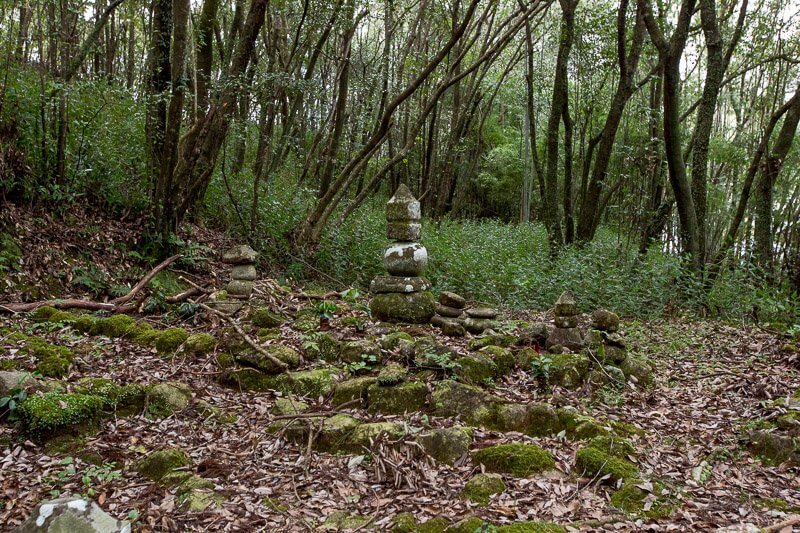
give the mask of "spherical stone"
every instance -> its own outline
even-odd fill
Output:
[[[465,319],[464,324],[465,329],[471,333],[476,334],[482,333],[486,330],[495,327],[495,322],[491,319],[471,317]]]
[[[577,315],[572,316],[556,316],[554,319],[554,323],[557,328],[576,328],[578,324]]]
[[[231,273],[231,278],[235,280],[239,280],[252,281],[257,279],[257,274],[255,266],[251,264],[242,264],[233,266]]]
[[[222,257],[222,262],[229,264],[254,264],[258,255],[249,245],[238,245],[228,250]]]
[[[458,318],[462,313],[461,309],[450,307],[437,302],[436,307],[436,313],[444,317],[453,318]]]
[[[428,279],[421,277],[391,276],[378,276],[371,281],[370,286],[370,292],[374,294],[387,293],[402,293],[421,292],[431,289],[431,283]]]
[[[401,184],[398,188],[393,197],[387,202],[386,211],[386,218],[388,222],[399,221],[418,221],[421,217],[421,212],[420,203],[413,195],[405,184]]]
[[[468,309],[466,312],[469,317],[483,319],[493,319],[497,317],[497,312],[495,309],[487,308],[476,308],[472,309]]]
[[[455,293],[447,291],[442,291],[439,295],[439,301],[442,305],[450,307],[459,309],[463,309],[466,305],[466,299],[459,295]]]
[[[414,292],[412,293],[388,293],[378,294],[371,300],[370,305],[373,319],[382,321],[421,324],[429,323],[434,314],[435,302],[431,292]]]
[[[229,282],[226,288],[229,298],[242,299],[246,299],[250,297],[254,286],[254,282],[243,280],[234,280]]]
[[[389,222],[387,226],[387,237],[392,240],[399,241],[415,241],[420,239],[421,235],[421,224],[416,222],[396,221],[394,222]]]
[[[616,313],[603,309],[597,309],[592,314],[592,328],[603,331],[611,332],[615,332],[618,330],[620,321],[619,317]]]
[[[417,276],[421,275],[427,265],[428,258],[426,249],[422,244],[411,242],[398,242],[388,246],[384,253],[384,265],[390,275],[397,276]]]

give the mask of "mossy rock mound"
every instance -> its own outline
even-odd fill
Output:
[[[512,346],[516,343],[517,339],[515,336],[511,335],[490,334],[474,338],[469,341],[467,346],[470,350],[477,351],[489,346],[504,347]]]
[[[184,344],[184,351],[189,354],[199,356],[205,355],[212,352],[217,345],[217,341],[215,337],[209,334],[203,333],[189,335]]]
[[[498,367],[492,359],[485,355],[479,353],[477,354],[471,354],[460,358],[456,360],[457,366],[455,373],[460,379],[468,383],[475,385],[485,384],[499,375]]]
[[[305,309],[298,312],[295,319],[292,324],[292,328],[303,333],[308,333],[318,330],[320,323],[320,316],[314,309]]]
[[[103,399],[97,396],[88,394],[52,392],[29,397],[18,406],[17,412],[24,431],[35,439],[42,440],[68,434],[75,435],[85,433],[95,428],[100,418],[104,403]]]
[[[795,465],[800,464],[800,438],[793,438],[787,435],[783,435],[776,432],[761,430],[756,430],[750,432],[746,437],[746,444],[749,452],[760,459],[766,466],[774,466],[787,462]]]
[[[437,429],[433,429],[421,434],[417,437],[417,441],[422,447],[428,455],[432,457],[438,461],[452,466],[458,459],[468,453],[473,440],[473,428],[462,426]]]
[[[259,307],[251,310],[246,318],[255,326],[261,328],[277,328],[286,321],[286,317],[267,308]]]
[[[106,410],[112,410],[121,416],[130,415],[141,412],[144,407],[146,395],[144,387],[137,384],[133,384],[121,386],[106,378],[82,378],[74,388],[76,393],[94,395],[100,397],[104,403],[103,408]]]
[[[27,337],[25,340],[25,348],[27,352],[35,357],[37,361],[37,369],[44,377],[59,378],[66,377],[74,360],[73,352],[69,348],[52,344],[42,339],[35,337]]]
[[[349,512],[345,510],[336,510],[317,528],[317,531],[347,531],[360,530],[367,527],[372,521],[370,516],[355,514]]]
[[[351,363],[358,363],[363,362],[369,364],[378,364],[381,360],[381,349],[379,345],[369,340],[354,340],[345,342],[340,347],[339,357],[342,362]]]
[[[541,357],[549,358],[549,362],[540,359],[539,367],[543,369],[546,375],[548,384],[553,385],[558,385],[572,389],[580,387],[584,382],[589,372],[591,366],[591,362],[587,356],[580,354],[550,354]]]
[[[165,382],[150,386],[147,390],[146,407],[146,416],[156,419],[165,418],[188,407],[192,394],[190,387],[186,384],[181,382]]]
[[[395,440],[401,437],[405,434],[404,426],[400,423],[388,422],[373,422],[369,423],[362,423],[353,428],[348,437],[346,443],[336,451],[347,453],[362,453],[365,449],[369,449],[372,443],[381,436],[384,435],[390,439]]]
[[[275,414],[280,416],[293,415],[305,412],[309,410],[309,404],[291,397],[285,398],[277,398],[273,410]]]
[[[389,351],[394,350],[403,343],[414,343],[414,338],[409,333],[402,331],[387,333],[383,338],[380,339],[379,343],[382,349]]]
[[[611,504],[629,514],[654,519],[665,518],[671,515],[675,509],[675,503],[668,498],[668,492],[660,482],[651,482],[640,479],[633,478],[625,480],[621,487],[611,495]]]
[[[494,362],[497,367],[497,372],[498,376],[503,376],[509,374],[513,369],[515,367],[516,361],[510,350],[499,346],[491,345],[481,349],[479,353],[489,357]]]
[[[517,431],[532,436],[549,436],[559,433],[564,427],[557,410],[548,404],[531,404],[527,405],[512,403],[497,406],[495,422],[493,429],[504,431]]]
[[[390,363],[382,368],[380,370],[377,377],[377,383],[381,386],[391,386],[396,385],[406,380],[407,370],[404,366],[397,363]]]
[[[476,387],[449,380],[437,383],[432,396],[432,402],[435,414],[439,416],[460,416],[462,420],[474,425],[478,425],[486,427],[493,427],[496,423],[498,406],[505,403],[501,398],[492,395]]]
[[[279,374],[284,370],[268,357],[262,353],[252,349],[238,353],[234,358],[239,362],[257,369],[268,374]],[[275,358],[284,363],[290,368],[295,368],[299,366],[301,362],[301,357],[299,353],[291,347],[279,344],[269,344],[261,347],[265,352]]]
[[[484,520],[475,516],[462,519],[447,527],[445,531],[447,533],[476,533],[476,531],[483,531],[482,529],[486,524]],[[489,531],[493,531],[491,528]]]
[[[373,413],[392,414],[401,414],[425,410],[428,392],[427,386],[421,382],[408,382],[390,387],[384,387],[377,384],[370,386],[367,392],[368,402],[368,411]]]
[[[143,476],[153,481],[160,482],[172,474],[178,469],[185,469],[191,466],[192,462],[187,453],[182,448],[169,448],[149,453],[150,454],[136,462],[133,469]]]
[[[473,464],[483,464],[488,472],[508,473],[518,477],[527,477],[533,474],[545,471],[552,470],[555,466],[554,458],[550,453],[538,446],[531,444],[520,444],[514,443],[493,446],[476,451],[472,456]]]
[[[576,455],[575,466],[575,473],[582,477],[601,479],[605,481],[615,482],[627,479],[637,478],[639,474],[637,467],[631,462],[619,457],[612,455],[606,451],[590,446],[578,450]]]
[[[156,339],[154,345],[158,352],[162,354],[172,354],[188,339],[189,334],[184,328],[168,328],[160,333]]]
[[[376,377],[367,376],[350,379],[336,383],[332,401],[333,405],[338,406],[351,401],[358,399],[366,401],[368,388],[377,382]]]
[[[324,368],[284,373],[276,375],[269,375],[252,368],[240,368],[227,371],[223,378],[223,383],[243,390],[260,391],[274,390],[287,394],[291,394],[316,398],[320,396],[325,396],[332,392],[335,385],[335,380],[338,374],[338,369],[330,368]]]
[[[632,382],[637,385],[643,387],[648,387],[652,385],[654,381],[654,369],[653,364],[648,361],[645,357],[639,356],[629,355],[623,362],[619,364],[619,367],[629,382]]]
[[[356,447],[351,440],[351,435],[355,429],[362,424],[360,420],[348,414],[341,413],[324,419],[318,436],[314,444],[315,450],[333,453],[348,453]],[[305,443],[308,437],[304,434],[299,443]]]
[[[153,327],[149,324],[145,322],[142,322],[137,325],[135,329],[131,330],[126,336],[132,342],[141,346],[154,347],[162,332],[162,331]]]
[[[137,326],[136,321],[130,316],[122,314],[118,314],[107,318],[98,319],[94,321],[89,330],[89,335],[99,335],[114,338],[119,338],[124,337],[133,331]]]
[[[631,441],[627,439],[618,437],[611,435],[599,435],[590,439],[587,444],[590,447],[597,449],[615,457],[624,458],[635,453],[635,447]]]
[[[468,480],[460,494],[461,498],[473,502],[480,506],[487,506],[493,496],[502,493],[508,488],[499,474],[487,473],[479,473]]]
[[[340,344],[329,332],[317,332],[309,337],[304,344],[304,351],[308,360],[314,360],[321,359],[329,363],[333,363],[339,360]]]

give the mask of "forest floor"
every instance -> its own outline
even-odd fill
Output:
[[[540,436],[475,426],[469,450],[451,466],[429,458],[415,441],[418,434],[463,423],[455,416],[440,416],[429,395],[423,408],[401,415],[382,414],[357,404],[332,405],[331,389],[350,374],[371,375],[362,365],[324,362],[308,356],[310,332],[298,327],[303,308],[315,308],[319,301],[297,287],[287,290],[271,279],[261,279],[255,288],[260,304],[286,319],[263,345],[287,345],[305,356],[300,368],[334,368],[333,386],[304,398],[309,410],[298,420],[311,428],[299,440],[273,428],[281,415],[275,404],[286,392],[245,390],[231,386],[219,361],[234,334],[220,318],[200,312],[182,320],[174,313],[137,318],[158,328],[180,326],[192,333],[211,333],[219,342],[212,351],[198,356],[182,348],[168,354],[142,342],[80,332],[71,320],[37,321],[29,314],[0,314],[0,361],[5,369],[36,371],[37,357],[26,347],[35,337],[69,349],[74,356],[61,384],[74,393],[83,378],[106,378],[119,385],[182,382],[192,392],[188,405],[160,419],[146,411],[106,416],[89,434],[54,445],[29,435],[20,424],[0,421],[0,523],[9,530],[20,524],[41,501],[59,494],[89,494],[113,517],[132,520],[140,531],[288,531],[392,529],[399,513],[412,513],[420,531],[439,531],[468,517],[478,517],[494,527],[528,521],[551,522],[572,530],[711,530],[731,526],[790,531],[800,509],[800,475],[792,461],[770,466],[747,450],[746,437],[752,429],[768,427],[777,417],[798,406],[787,403],[800,392],[800,358],[785,335],[752,325],[683,319],[641,320],[624,316],[621,329],[630,351],[652,363],[654,383],[591,390],[587,385],[572,389],[549,383],[529,368],[516,368],[476,387],[509,402],[525,405],[547,404],[565,413],[571,409],[609,427],[624,421],[632,448],[624,457],[638,468],[637,480],[645,493],[643,510],[624,512],[610,502],[618,485],[612,476],[590,475],[576,465],[576,455],[587,443],[564,432]],[[528,476],[502,475],[506,488],[482,506],[462,497],[463,487],[482,468],[472,460],[473,452],[499,443],[534,443],[553,455],[555,468]],[[190,455],[191,465],[183,468],[206,480],[214,502],[202,511],[187,511],[174,486],[149,480],[134,468],[148,453],[177,446]],[[328,453],[311,449],[325,417],[304,417],[311,413],[348,413],[361,422],[388,422],[404,431],[388,440],[382,433],[358,452]],[[343,344],[353,340],[385,338],[388,330],[369,321],[363,299],[329,298],[338,305],[326,333]],[[26,243],[23,273],[29,280],[48,271],[48,261],[67,262],[52,247],[67,251],[77,240],[55,239],[52,221],[42,220]],[[432,336],[456,357],[476,351],[468,339],[445,338],[431,326],[399,327],[413,337]],[[505,333],[516,334],[525,324],[539,320],[552,323],[551,313],[504,313]],[[215,262],[193,279],[220,289],[226,270]],[[433,395],[443,382],[437,373],[420,372],[409,378],[424,383]],[[114,239],[100,230],[96,239],[84,239],[100,256]],[[218,236],[202,235],[219,256],[226,242]],[[110,273],[129,260],[122,253],[115,262],[96,267]],[[383,360],[404,361],[393,347],[381,351]],[[236,319],[243,329],[256,337],[258,330],[243,317]],[[2,301],[20,298],[10,284]],[[522,349],[514,344],[507,349],[516,356]],[[653,513],[664,500],[663,513]],[[23,222],[19,234],[31,230]]]

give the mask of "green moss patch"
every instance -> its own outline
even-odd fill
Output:
[[[173,353],[188,339],[189,335],[185,329],[181,328],[168,328],[160,333],[156,339],[154,345],[158,352],[162,354],[169,354]]]
[[[262,328],[276,328],[285,322],[285,317],[266,308],[254,308],[248,315],[248,319],[254,326]]]
[[[530,444],[503,444],[482,449],[473,453],[472,458],[474,464],[483,464],[487,471],[493,472],[508,473],[518,477],[527,477],[535,473],[551,470],[556,466],[552,455],[538,446]]]
[[[370,386],[367,393],[368,399],[368,411],[373,413],[394,414],[401,414],[419,411],[423,410],[427,401],[428,391],[427,386],[421,382],[409,382],[389,387],[383,387],[377,384]]]
[[[18,415],[26,432],[35,438],[44,439],[67,433],[79,433],[94,426],[99,419],[104,402],[100,397],[86,394],[71,394],[53,392],[30,397],[20,404],[18,408]]]
[[[184,347],[185,352],[194,355],[205,355],[213,351],[217,343],[216,338],[210,334],[200,333],[191,335],[185,340]]]
[[[143,476],[151,480],[158,482],[162,481],[168,475],[174,473],[176,469],[188,467],[192,464],[191,460],[186,452],[179,448],[169,448],[162,450],[153,452],[140,460],[134,465],[134,469]]]
[[[461,493],[461,498],[468,500],[481,506],[486,506],[494,495],[503,493],[507,488],[500,475],[488,473],[479,473],[467,481]]]
[[[615,481],[638,477],[638,469],[634,464],[626,460],[610,454],[605,451],[590,446],[581,449],[577,452],[576,457],[575,472],[580,476]]]
[[[657,482],[649,482],[638,479],[628,479],[611,497],[611,504],[629,514],[656,519],[668,517],[675,509],[674,503],[664,496],[666,491],[663,485]]]
[[[370,386],[374,385],[377,381],[375,377],[364,376],[351,379],[336,383],[332,403],[336,406],[358,399],[366,400],[367,396],[367,390]]]
[[[566,533],[566,528],[555,523],[550,522],[532,521],[525,522],[522,522],[499,526],[494,531],[497,533]]]
[[[95,320],[89,331],[90,335],[100,335],[112,338],[118,338],[123,337],[132,332],[136,327],[136,323],[134,319],[127,315],[119,314],[107,318]]]

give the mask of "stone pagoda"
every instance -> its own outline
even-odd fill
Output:
[[[427,251],[423,245],[418,242],[421,234],[421,211],[420,204],[405,184],[401,184],[392,198],[388,201],[386,210],[387,226],[387,237],[393,241],[384,251],[384,265],[389,275],[376,277],[370,284],[370,290],[373,296],[370,306],[374,319],[384,321],[423,324],[429,322],[435,311],[435,300],[429,291],[431,283],[422,276],[428,260]]]

